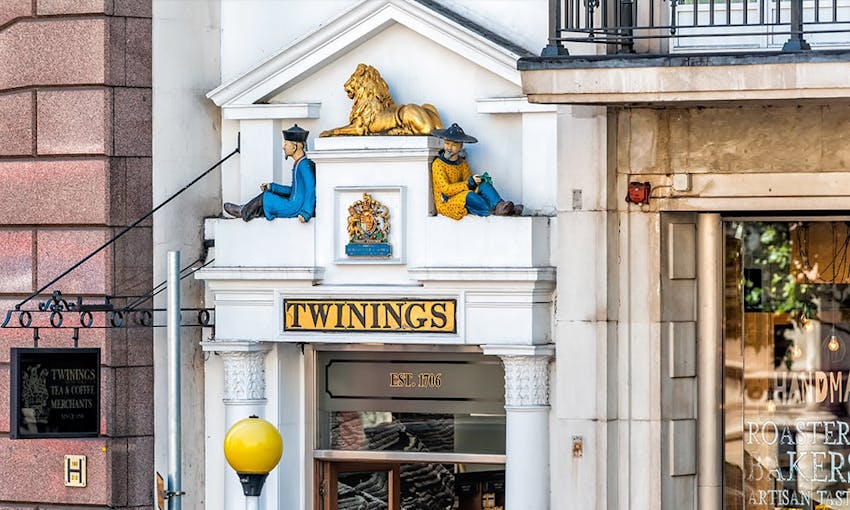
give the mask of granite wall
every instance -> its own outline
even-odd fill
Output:
[[[151,209],[151,0],[1,0],[0,5],[0,259],[0,312],[7,310],[93,250],[120,229]],[[85,505],[97,508],[151,508],[153,504],[153,402],[152,335],[149,329],[81,331],[79,346],[96,346],[102,349],[101,437],[94,439],[42,439],[14,440],[9,438],[9,347],[32,347],[32,331],[17,329],[0,331],[0,493],[0,509],[58,508]],[[151,228],[148,221],[51,287],[68,296],[82,295],[88,299],[142,294],[152,287]],[[65,488],[63,466],[66,453],[87,455],[88,483],[86,488]],[[40,330],[39,347],[73,347],[71,330]],[[36,308],[35,300],[23,308]]]

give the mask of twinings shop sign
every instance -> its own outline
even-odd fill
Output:
[[[456,333],[456,303],[455,299],[431,300],[406,299],[392,300],[351,300],[285,299],[283,303],[284,315],[284,331],[291,332],[301,331],[403,333]]]
[[[100,431],[100,348],[11,348],[11,395],[10,438],[97,437]]]

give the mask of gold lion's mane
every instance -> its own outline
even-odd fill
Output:
[[[355,91],[363,91],[359,94],[355,93],[354,102],[350,114],[349,119],[352,124],[359,124],[365,127],[371,125],[377,114],[385,110],[394,109],[396,105],[391,97],[387,83],[380,75],[376,69],[370,66],[364,66],[363,72],[352,76]]]

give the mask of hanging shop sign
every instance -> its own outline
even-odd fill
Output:
[[[359,300],[285,299],[283,303],[284,319],[284,331],[290,332],[309,331],[341,332],[400,333],[456,333],[456,300],[452,299],[430,300],[426,299],[368,300]]]
[[[95,437],[99,435],[100,426],[100,348],[41,349],[37,348],[11,348],[11,438]]]

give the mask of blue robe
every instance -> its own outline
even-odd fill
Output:
[[[272,182],[269,189],[263,193],[263,207],[265,216],[269,220],[280,217],[292,218],[300,215],[308,222],[314,214],[316,197],[315,193],[316,183],[314,162],[304,157],[293,165],[292,172],[291,186],[280,185]]]

